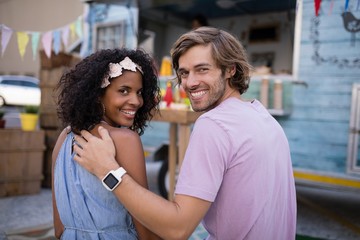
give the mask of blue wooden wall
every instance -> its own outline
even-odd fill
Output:
[[[300,85],[293,85],[292,92],[292,112],[290,116],[278,118],[288,137],[291,149],[293,165],[296,168],[302,168],[316,171],[346,174],[346,164],[352,87],[353,83],[360,83],[360,32],[358,32],[356,41],[351,41],[351,33],[345,29],[342,14],[345,8],[345,0],[335,0],[331,11],[331,0],[322,0],[319,16],[315,17],[314,0],[305,0],[303,4],[302,28],[298,79],[305,82],[308,86]],[[356,10],[357,1],[349,1],[349,10],[360,20],[360,9]]]

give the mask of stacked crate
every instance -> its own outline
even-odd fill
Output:
[[[45,148],[44,139],[45,139],[43,130],[28,131],[23,131],[20,129],[0,129],[1,138],[0,139],[0,197],[19,195],[35,194],[40,192],[41,185],[41,181],[43,178],[42,170],[43,164],[43,157]]]
[[[40,79],[41,98],[40,111],[40,128],[44,130],[45,134],[45,144],[46,148],[44,156],[43,174],[44,178],[41,186],[49,188],[51,187],[52,154],[57,138],[62,130],[63,127],[57,115],[56,106],[56,99],[57,97],[55,89],[62,75],[79,61],[79,58],[63,53],[56,55],[53,52],[49,59],[42,50],[40,53],[41,58]]]

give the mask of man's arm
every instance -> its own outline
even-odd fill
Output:
[[[212,203],[201,199],[183,195],[175,195],[173,202],[168,201],[137,184],[128,174],[123,176],[123,180],[119,186],[113,191],[116,196],[134,217],[145,226],[163,238],[168,239],[187,239],[198,225]],[[111,170],[116,170],[119,166],[114,157],[115,153],[115,149],[111,138],[105,129],[99,127],[99,133],[102,138],[97,138],[86,131],[82,131],[82,137],[77,136],[76,140],[82,148],[75,146],[74,150],[77,154],[75,160],[86,169],[101,179]]]

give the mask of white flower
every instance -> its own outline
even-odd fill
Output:
[[[109,80],[110,78],[114,78],[122,75],[122,71],[123,69],[128,70],[135,72],[138,70],[142,75],[143,73],[141,67],[134,63],[129,57],[125,57],[121,62],[117,63],[109,63],[109,74],[104,77],[102,81],[101,88],[105,88],[106,87],[110,84]]]
[[[109,63],[109,77],[112,78],[117,77],[121,75],[122,75],[122,66],[120,62],[120,64],[118,63]]]
[[[121,61],[120,64],[124,69],[134,71],[132,72],[136,72],[136,65],[129,57],[125,57],[124,60]]]
[[[107,77],[104,77],[101,85],[101,88],[105,88],[110,84],[109,80],[109,76],[105,76]]]

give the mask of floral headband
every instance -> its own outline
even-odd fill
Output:
[[[122,71],[123,69],[128,70],[132,70],[130,71],[136,72],[136,68],[143,76],[143,72],[140,66],[133,62],[129,57],[125,57],[121,62],[117,63],[109,63],[109,74],[105,75],[105,76],[102,81],[101,88],[105,88],[110,84],[109,79],[112,78],[117,77],[122,75]]]

